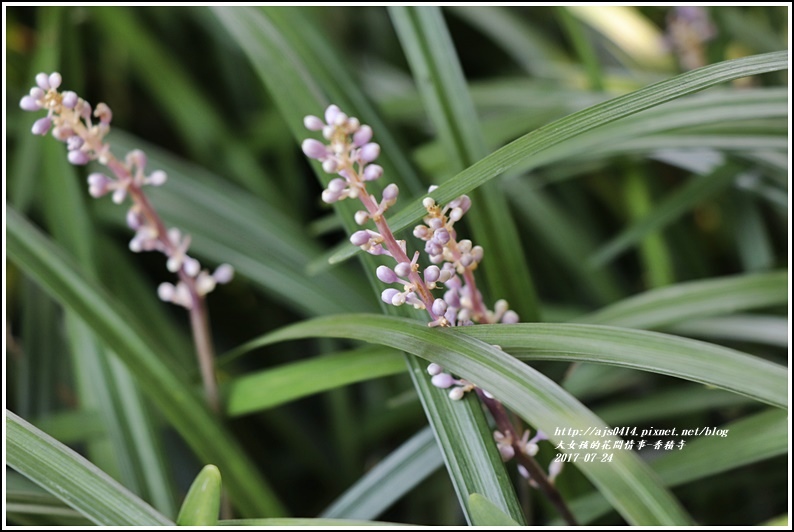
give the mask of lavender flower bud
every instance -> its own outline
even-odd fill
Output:
[[[304,118],[304,126],[309,130],[314,131],[318,131],[322,130],[325,124],[320,118],[312,115],[309,115]]]
[[[399,277],[404,278],[408,277],[410,275],[412,268],[411,264],[408,262],[402,262],[395,265],[394,271]]]
[[[399,281],[399,279],[393,270],[391,270],[388,266],[382,265],[376,269],[376,275],[378,279],[385,283],[389,284],[394,283]]]
[[[377,179],[381,177],[383,173],[383,168],[380,166],[375,164],[371,164],[366,166],[363,172],[363,177],[365,181],[372,181]]]
[[[167,174],[162,170],[158,170],[151,173],[146,182],[153,186],[158,186],[162,185],[166,182],[167,178]]]
[[[79,98],[75,92],[71,91],[66,91],[62,93],[62,105],[69,109],[74,109],[78,102]]]
[[[128,227],[136,231],[141,228],[143,224],[143,220],[139,209],[134,206],[129,209],[127,213],[126,220]]]
[[[368,143],[363,146],[360,150],[360,156],[361,160],[368,163],[373,161],[377,159],[380,153],[380,146],[376,143]]]
[[[443,372],[443,368],[438,364],[434,363],[430,363],[427,368],[427,371],[429,375],[434,376],[439,374]]]
[[[36,75],[35,80],[39,88],[45,91],[50,90],[49,77],[47,74],[42,72]]]
[[[342,112],[338,106],[332,104],[326,109],[325,114],[325,119],[327,124],[332,125],[335,123],[337,116]]]
[[[362,225],[366,223],[369,219],[369,215],[368,211],[360,210],[355,213],[354,218],[356,222],[358,225]]]
[[[519,317],[517,313],[511,310],[507,310],[502,318],[501,322],[507,324],[514,324],[519,322]]]
[[[422,225],[418,225],[414,228],[413,235],[416,237],[424,240],[424,239],[428,238],[429,232],[427,226]]]
[[[339,178],[335,178],[329,182],[327,187],[330,191],[338,193],[343,191],[347,186],[347,182],[343,179]]]
[[[201,271],[201,267],[199,261],[191,257],[186,256],[184,260],[183,266],[183,270],[191,277],[195,277]]]
[[[443,245],[447,243],[451,238],[448,230],[442,227],[436,230],[433,237],[437,242]]]
[[[438,298],[434,300],[432,307],[432,311],[435,315],[439,316],[443,316],[446,312],[448,307],[446,302],[442,299]]]
[[[393,304],[392,302],[395,297],[402,293],[398,290],[393,288],[389,288],[382,291],[381,297],[384,302],[388,304]]]
[[[215,278],[216,282],[220,284],[224,284],[228,283],[233,279],[234,273],[234,269],[231,265],[227,264],[221,264],[215,271],[212,276]]]
[[[515,451],[512,445],[502,444],[498,444],[497,447],[500,453],[503,462],[507,462],[515,456]]]
[[[368,143],[372,139],[373,131],[371,127],[367,125],[363,125],[353,136],[353,142],[356,147],[361,147]]]
[[[33,134],[38,135],[46,135],[50,129],[52,124],[52,120],[48,117],[44,117],[37,120],[33,125],[31,130]]]
[[[324,144],[317,140],[313,139],[305,139],[302,144],[302,149],[305,155],[313,159],[321,160],[327,157],[328,153],[327,148]]]
[[[41,109],[41,105],[37,99],[29,95],[23,97],[20,101],[20,106],[23,110],[28,111],[36,111]]]
[[[93,198],[98,198],[106,194],[110,190],[109,186],[111,182],[111,179],[100,173],[93,173],[88,176],[87,180],[89,187],[89,193]],[[133,229],[137,229],[134,226]]]
[[[455,384],[455,380],[450,374],[446,373],[440,373],[433,376],[431,383],[435,386],[439,388],[445,389]]]
[[[553,483],[556,478],[562,471],[565,462],[560,461],[558,462],[551,462],[549,466],[549,471],[548,480]]]
[[[73,150],[68,152],[67,158],[71,164],[76,165],[84,165],[88,163],[90,159],[87,153],[80,150]]]
[[[55,73],[50,74],[48,78],[48,84],[51,89],[57,89],[61,85],[62,81],[62,76],[57,72],[53,72]]]
[[[168,302],[172,301],[176,291],[174,285],[170,283],[164,282],[159,285],[157,290],[158,296],[162,301]]]
[[[388,203],[393,204],[397,199],[399,192],[399,190],[396,184],[392,183],[387,186],[383,191],[383,200]]]
[[[370,241],[371,237],[370,232],[366,230],[362,230],[356,232],[351,235],[350,240],[353,245],[357,246],[361,246],[365,245]]]
[[[338,164],[335,158],[327,158],[322,164],[323,171],[327,173],[331,174],[335,173],[338,167]]]
[[[461,400],[463,397],[465,392],[464,392],[463,388],[459,387],[456,387],[451,390],[448,395],[450,399],[454,401]]]
[[[424,278],[425,282],[430,283],[435,283],[439,279],[441,271],[437,266],[431,265],[424,270]]]

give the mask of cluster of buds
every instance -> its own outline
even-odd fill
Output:
[[[427,214],[413,232],[414,236],[424,241],[430,265],[424,268],[420,267],[418,250],[409,259],[406,242],[395,238],[384,217],[385,211],[397,202],[399,191],[395,184],[389,184],[383,190],[380,201],[366,190],[367,184],[382,176],[383,168],[374,163],[380,153],[380,146],[372,141],[372,128],[344,113],[334,104],[325,111],[324,120],[316,116],[307,116],[303,123],[310,131],[321,131],[326,143],[313,139],[304,140],[301,147],[306,155],[321,162],[324,172],[338,176],[331,179],[322,194],[322,199],[329,204],[348,198],[357,198],[365,208],[356,212],[355,221],[360,227],[372,222],[376,229],[364,228],[353,233],[350,238],[352,244],[371,254],[391,257],[397,263],[393,267],[382,265],[377,268],[376,275],[381,282],[392,286],[382,291],[381,298],[385,303],[397,306],[407,304],[427,312],[430,318],[428,325],[446,327],[471,325],[475,323],[518,323],[519,317],[504,300],[497,301],[493,311],[486,308],[473,274],[483,259],[484,249],[468,240],[457,240],[455,225],[471,207],[470,197],[463,195],[440,207],[430,195],[422,200]],[[519,433],[504,413],[504,407],[488,393],[467,380],[454,377],[438,364],[432,362],[427,369],[434,387],[447,390],[450,400],[461,400],[467,392],[476,390],[488,407],[501,430],[493,434],[503,461],[513,459],[518,451],[528,465],[535,464],[533,457],[538,451],[537,442],[546,438],[539,432],[531,440],[527,430],[520,441],[514,442],[511,435]],[[519,471],[534,487],[543,482],[546,490],[559,471],[555,464],[550,467],[551,478],[533,479],[525,465],[519,464]],[[442,298],[435,298],[430,292],[444,285],[446,290]],[[533,465],[537,477],[543,477],[543,472]],[[432,194],[436,187],[430,187],[428,193]]]
[[[178,284],[164,283],[157,289],[161,299],[191,309],[201,297],[213,290],[217,284],[229,282],[234,274],[230,265],[222,265],[211,274],[202,268],[197,259],[186,255],[191,238],[182,236],[178,229],[167,230],[143,191],[144,186],[161,186],[167,181],[167,175],[162,169],[146,174],[147,157],[142,150],[134,150],[128,153],[123,162],[114,157],[104,139],[110,129],[112,113],[106,103],[99,103],[93,111],[91,105],[72,91],[58,92],[63,80],[58,72],[50,74],[41,73],[36,76],[36,85],[20,102],[20,107],[27,111],[47,110],[47,116],[37,120],[32,127],[33,134],[44,135],[51,131],[54,138],[67,144],[69,162],[75,165],[83,165],[95,160],[110,170],[111,176],[101,172],[93,172],[87,177],[89,194],[96,199],[111,193],[113,203],[121,204],[129,194],[132,202],[126,217],[127,224],[135,233],[128,246],[134,252],[158,250],[168,256],[167,269],[178,274],[180,278]]]

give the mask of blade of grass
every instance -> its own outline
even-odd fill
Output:
[[[557,360],[591,362],[654,372],[722,388],[780,408],[786,408],[788,403],[786,367],[730,349],[702,342],[660,333],[597,325],[569,324],[520,324],[509,325],[483,325],[461,328],[459,333],[501,346],[507,352],[523,360]]]
[[[670,333],[710,339],[732,340],[746,342],[755,342],[785,348],[789,346],[789,321],[787,317],[748,314],[686,320],[666,328]]]
[[[158,356],[145,339],[147,335],[138,333],[137,319],[124,311],[106,294],[90,283],[63,251],[52,244],[23,217],[13,209],[7,209],[7,250],[9,258],[21,267],[55,298],[79,315],[106,344],[116,352],[137,379],[141,388],[171,422],[203,461],[217,464],[229,482],[229,489],[236,505],[246,514],[277,514],[283,512],[281,504],[237,443],[210,412],[196,390],[189,386],[169,364],[166,357]]]
[[[573,140],[579,135],[607,124],[680,97],[700,91],[717,84],[744,77],[782,70],[788,68],[787,52],[776,52],[726,61],[688,72],[593,106],[550,123],[518,139],[475,163],[445,182],[434,191],[434,199],[439,203],[445,203],[476,188],[509,170],[530,170],[545,159],[544,151],[553,146],[558,146],[556,155],[562,159],[567,149],[576,144]],[[421,217],[425,211],[419,198],[389,219],[393,230],[398,231],[405,228]],[[353,255],[356,250],[334,257],[337,262]],[[577,151],[570,151],[567,156],[574,156]]]
[[[252,341],[250,346],[259,346],[294,339],[321,336],[355,339],[396,347],[441,365],[451,372],[471,380],[492,393],[509,408],[547,434],[554,434],[555,429],[561,426],[582,430],[583,435],[588,427],[603,427],[604,423],[551,380],[492,345],[473,338],[471,334],[482,329],[507,333],[511,327],[522,327],[528,324],[504,326],[487,325],[448,329],[432,329],[414,321],[400,318],[369,315],[348,315],[312,319],[279,330]],[[631,524],[667,523],[688,523],[690,519],[672,496],[662,488],[644,464],[633,453],[616,454],[611,464],[584,462],[575,464]],[[561,335],[553,337],[561,343],[566,343],[566,336]],[[536,335],[527,334],[525,340],[532,344]],[[502,333],[499,344],[511,335]],[[451,409],[459,407],[448,400]],[[430,381],[422,375],[424,383]]]
[[[366,347],[357,350],[332,353],[319,357],[292,363],[235,378],[226,386],[226,408],[228,416],[238,416],[273,407],[320,392],[330,390],[353,383],[399,373],[405,371],[405,362],[395,350],[379,348]],[[322,379],[315,378],[322,374]]]
[[[97,525],[110,526],[174,526],[172,522],[142,501],[78,454],[34,427],[6,409],[6,447],[8,464],[58,497]]]
[[[786,304],[788,300],[787,292],[788,274],[785,270],[765,273],[737,275],[699,281],[693,281],[653,290],[634,296],[587,315],[577,318],[577,322],[637,328],[657,328],[687,321],[693,319],[733,313],[740,311]]]
[[[321,518],[370,519],[376,518],[443,464],[442,457],[432,431],[429,427],[416,434],[372,468],[322,512]]]

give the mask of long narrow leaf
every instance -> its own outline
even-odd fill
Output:
[[[491,345],[454,330],[432,329],[411,320],[391,317],[367,315],[349,315],[313,319],[284,328],[251,342],[252,347],[288,340],[317,336],[324,336],[355,339],[396,347],[441,365],[454,373],[471,380],[492,393],[509,408],[548,434],[553,434],[557,428],[564,427],[585,432],[590,427],[605,427],[604,423],[550,379]],[[620,513],[632,524],[685,524],[691,521],[674,498],[660,486],[658,481],[634,454],[616,454],[612,463],[582,462],[575,463]],[[477,326],[460,329],[492,329],[496,326]]]
[[[45,434],[6,409],[6,430],[7,460],[9,465],[52,493],[98,525],[111,526],[173,526],[173,522],[166,518],[75,452]]]
[[[371,469],[329,506],[322,514],[322,518],[374,519],[442,465],[443,461],[432,430],[426,428],[415,435]]]
[[[474,164],[434,190],[434,199],[440,203],[445,203],[476,188],[511,169],[529,170],[535,167],[543,158],[544,150],[567,141],[596,128],[658,105],[733,79],[786,69],[788,65],[788,52],[776,52],[727,61],[707,66],[649,86],[629,94],[612,99],[572,114],[540,128],[518,139]],[[390,219],[394,231],[403,229],[421,217],[424,211],[419,198]],[[337,255],[333,260],[338,261],[352,255],[355,251]]]
[[[157,356],[141,335],[136,333],[136,318],[128,315],[106,294],[87,281],[70,259],[15,210],[7,209],[7,251],[10,259],[19,265],[54,297],[78,314],[107,345],[114,350],[137,379],[141,388],[178,430],[203,461],[217,464],[229,482],[229,488],[236,504],[247,514],[278,514],[283,512],[281,505],[268,485],[255,472],[255,468],[237,443],[210,412],[197,392],[178,376],[163,357]]]

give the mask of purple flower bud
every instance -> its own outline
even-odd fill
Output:
[[[442,299],[438,298],[433,301],[432,309],[433,313],[438,316],[442,316],[446,314],[447,308],[447,303]]]
[[[335,173],[338,167],[338,164],[335,158],[327,158],[322,164],[323,171],[327,173],[331,174]]]
[[[218,284],[225,284],[230,282],[233,278],[234,274],[234,269],[231,265],[227,264],[222,264],[214,271],[213,276]]]
[[[448,217],[450,221],[455,222],[459,221],[462,217],[464,213],[463,212],[461,208],[457,207],[451,210]]]
[[[52,124],[52,120],[48,117],[43,117],[45,118],[38,119],[33,125],[31,130],[33,134],[40,135],[46,135]]]
[[[364,124],[353,136],[353,142],[356,147],[361,147],[368,143],[371,139],[373,135],[373,132],[370,126]]]
[[[469,267],[474,261],[472,256],[469,254],[464,254],[460,257],[459,261],[461,265],[465,268]]]
[[[332,104],[326,109],[325,114],[325,119],[327,124],[332,125],[335,123],[337,116],[342,112],[338,106]]]
[[[369,219],[369,215],[368,211],[360,210],[355,213],[354,218],[356,222],[358,225],[362,225],[366,223]]]
[[[38,100],[33,97],[28,95],[22,98],[20,102],[20,106],[23,110],[28,111],[36,111],[41,109],[41,105]]]
[[[84,103],[80,109],[80,117],[87,120],[90,119],[92,108],[90,104],[86,102],[82,102]]]
[[[400,278],[405,278],[409,276],[412,269],[411,263],[407,262],[401,262],[395,266],[394,271]]]
[[[478,263],[482,261],[484,255],[484,251],[482,247],[480,246],[474,246],[472,249],[471,253],[474,260]]]
[[[70,163],[74,165],[84,165],[88,163],[90,159],[87,153],[81,150],[73,150],[69,152],[67,157]]]
[[[302,149],[305,155],[312,159],[316,159],[320,160],[325,158],[328,154],[327,148],[324,144],[319,141],[315,139],[305,139],[302,144]]]
[[[396,184],[392,183],[385,188],[383,192],[383,200],[390,203],[394,202],[398,198],[399,190]]]
[[[439,255],[443,253],[443,247],[439,244],[433,241],[434,240],[430,240],[426,242],[425,248],[425,252],[429,255],[436,256],[434,255]]]
[[[309,115],[304,118],[304,126],[309,130],[313,131],[317,131],[322,130],[325,124],[319,117],[313,115]]]
[[[375,164],[371,164],[366,166],[363,173],[363,177],[365,181],[371,181],[375,180],[379,178],[383,175],[383,168],[380,166]]]
[[[503,444],[499,444],[497,447],[500,453],[502,459],[505,463],[515,456],[515,451],[512,445]]]
[[[393,299],[398,295],[402,293],[398,290],[393,288],[388,288],[383,291],[381,297],[384,302],[388,304],[392,304]]]
[[[465,393],[462,387],[457,387],[450,390],[450,391],[448,395],[450,399],[454,401],[461,400]]]
[[[341,193],[335,192],[327,189],[322,192],[321,196],[322,200],[326,203],[331,204],[339,200],[340,194]]]
[[[416,237],[422,239],[427,239],[429,234],[428,229],[426,226],[422,225],[418,225],[414,228],[413,235]]]
[[[436,363],[432,363],[427,366],[427,371],[429,375],[434,376],[439,374],[443,372],[443,368],[438,364]]]
[[[89,187],[89,193],[93,198],[98,198],[106,194],[109,190],[109,186],[111,182],[110,178],[100,173],[93,173],[88,176],[87,180]],[[138,228],[130,226],[131,228],[136,229]]]
[[[452,290],[448,290],[450,291],[445,292],[443,297],[448,306],[452,308],[460,308],[460,301],[459,296],[457,292]]]
[[[514,324],[519,322],[519,317],[516,312],[512,310],[508,310],[502,318],[501,322],[507,324]]]
[[[399,279],[393,270],[391,270],[388,266],[382,265],[376,269],[376,275],[378,279],[385,283],[389,284],[393,283],[398,282]]]
[[[437,266],[431,265],[424,270],[424,280],[428,283],[435,283],[439,279],[441,271]]]
[[[29,94],[34,100],[43,100],[45,93],[41,88],[37,87],[34,87],[30,89]]]
[[[443,225],[443,221],[439,218],[431,218],[428,223],[428,226],[434,231],[435,231],[442,228],[444,224]],[[435,205],[435,203],[432,204]]]
[[[45,91],[50,90],[49,77],[47,74],[42,72],[36,75],[35,79],[38,87]]]
[[[121,204],[124,200],[126,196],[127,191],[126,187],[118,187],[114,192],[112,196],[112,201],[116,204]]]
[[[48,80],[49,87],[53,89],[57,89],[61,85],[62,81],[62,77],[57,71],[49,75]]]
[[[331,124],[339,127],[343,126],[347,123],[348,119],[348,117],[345,113],[340,111],[335,117],[333,123]]]
[[[81,148],[84,143],[84,139],[77,135],[71,135],[67,140],[67,148],[69,151],[78,150]]]
[[[186,256],[184,260],[183,266],[183,270],[191,277],[195,277],[201,271],[201,267],[199,261],[194,258]]]
[[[340,192],[344,190],[347,186],[347,182],[343,179],[339,178],[335,178],[330,181],[327,186],[328,190],[335,192]]]
[[[369,163],[377,159],[380,153],[380,146],[376,143],[368,143],[363,146],[360,150],[360,159],[365,162]]]
[[[143,220],[139,210],[132,206],[127,213],[126,220],[128,227],[136,231],[143,226]]]
[[[162,170],[158,170],[151,173],[148,179],[147,183],[153,186],[158,186],[162,185],[166,182],[167,178],[167,174]]]
[[[353,245],[357,246],[361,246],[365,245],[370,241],[371,237],[370,232],[366,230],[362,230],[356,232],[351,235],[350,240]]]
[[[63,96],[62,101],[63,106],[69,109],[74,109],[74,108],[78,102],[79,97],[75,92],[71,91],[66,91],[61,95]]]
[[[455,380],[450,374],[446,373],[439,373],[431,378],[431,383],[435,386],[439,388],[445,389],[455,384]]]
[[[450,239],[450,235],[447,229],[442,227],[436,230],[433,237],[434,240],[442,245],[447,243]]]
[[[163,301],[168,302],[172,301],[176,291],[174,285],[170,283],[164,282],[159,285],[158,290],[158,297]]]

